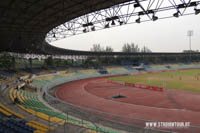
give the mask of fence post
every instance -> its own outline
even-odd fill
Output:
[[[48,127],[49,125],[49,133],[50,133],[50,116],[48,114],[48,122],[49,120],[48,125],[49,123]]]
[[[148,129],[146,128],[144,128],[144,133],[148,133]]]
[[[64,133],[65,133],[66,130],[65,129],[66,120],[65,119],[64,126]]]
[[[81,122],[82,125],[80,126],[83,126],[83,119],[81,119],[82,124]]]
[[[37,113],[37,111],[35,111],[35,115],[36,121],[38,120]]]

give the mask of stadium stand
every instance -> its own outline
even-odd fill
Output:
[[[100,74],[107,74],[108,73],[107,70],[102,69],[98,71]]]
[[[191,69],[200,68],[200,65],[198,64],[166,64],[164,65],[151,65],[145,69],[147,72],[161,71],[170,70],[186,69]]]
[[[88,69],[84,70],[79,70],[80,73],[87,74],[91,74],[96,73],[96,70],[92,69]]]
[[[42,130],[36,126],[33,126],[36,124],[29,125],[30,121],[28,121],[26,117],[18,113],[13,110],[12,110],[5,105],[4,106],[1,102],[0,105],[0,132],[3,133],[46,133],[48,130],[46,132],[43,130]],[[39,122],[36,123],[40,124]]]
[[[49,108],[39,101],[36,94],[34,93],[32,94],[22,90],[12,90],[11,88],[10,93],[10,97],[14,103],[14,98],[18,98],[20,102],[20,105],[18,105],[19,107],[32,114],[35,115],[35,114],[42,119],[46,120],[46,121],[57,122],[62,120],[54,118],[55,115],[58,115]],[[49,117],[50,115],[51,117],[51,118]]]
[[[26,115],[23,115],[20,113],[15,112],[15,110],[9,108],[4,104],[0,102],[0,119],[1,117],[0,126],[2,127],[0,132],[12,132],[18,131],[26,133],[32,132],[37,133],[44,133],[50,131],[55,131],[58,126],[62,126],[66,123],[68,123],[86,128],[89,133],[105,132],[108,133],[117,133],[121,131],[108,128],[101,125],[96,126],[88,121],[83,121],[79,118],[63,113],[54,109],[48,105],[44,104],[39,97],[38,92],[32,91],[28,91],[28,89],[22,89],[25,84],[25,82],[31,77],[24,73],[21,77],[22,80],[20,82],[12,81],[17,84],[18,88],[12,86],[8,93],[10,98],[13,103],[16,97],[18,98],[20,104],[17,104],[18,107],[26,112],[32,116],[36,117],[46,122],[37,121],[33,119],[27,119]],[[97,70],[91,69],[76,71],[73,72],[66,70],[55,73],[48,74],[46,73],[42,75],[41,74],[33,76],[34,78],[31,86],[42,89],[41,94],[48,91],[48,89],[60,84],[72,81],[86,78],[95,77],[105,76],[98,73]],[[169,68],[165,65],[157,67],[150,66],[145,69],[149,72],[155,71],[159,71],[171,69],[179,69],[196,68],[200,68],[200,65],[171,65]],[[129,73],[129,74],[139,72],[131,66],[127,66],[123,67],[121,66],[119,67],[109,67],[105,68],[111,73],[105,75],[125,74]],[[24,129],[20,127],[19,123],[25,124]],[[7,81],[10,83],[10,79]],[[9,123],[6,127],[6,123]],[[50,122],[50,125],[47,124]],[[16,79],[18,79],[17,77],[16,75]],[[17,126],[15,130],[15,126]]]
[[[46,125],[39,122],[39,121],[35,122],[31,122],[36,118],[32,117],[34,116],[28,117],[23,112],[19,111],[12,103],[11,104],[7,96],[12,96],[12,93],[16,96],[20,94],[16,92],[20,91],[19,90],[19,88],[23,88],[23,87],[25,84],[26,80],[29,76],[28,75],[20,77],[18,76],[20,75],[16,74],[12,77],[12,81],[10,77],[9,82],[8,80],[7,85],[9,85],[9,87],[3,88],[0,89],[1,93],[0,112],[0,132],[3,133],[44,133],[48,132],[48,128],[46,129],[41,129]],[[12,97],[12,101],[14,101],[14,97]],[[36,98],[35,99],[37,98],[33,96],[32,98]],[[12,88],[9,90],[10,86]],[[19,82],[20,80],[21,82],[21,83]],[[48,127],[47,124],[46,127]]]
[[[131,66],[129,66],[129,65],[124,67],[130,72],[134,74],[134,73],[138,73],[139,71]]]
[[[157,10],[147,6],[157,4],[149,0],[149,4],[145,4],[146,0],[129,1],[125,0],[115,0],[111,1],[101,0],[90,1],[76,0],[78,1],[66,0],[61,1],[59,0],[31,0],[33,1],[23,0],[19,1],[13,0],[2,0],[0,3],[1,25],[0,36],[0,56],[2,60],[0,63],[0,94],[1,98],[0,113],[0,133],[15,133],[13,132],[26,133],[32,132],[39,133],[47,132],[52,129],[54,133],[58,123],[67,122],[87,128],[90,133],[104,132],[113,133],[118,132],[111,129],[102,127],[98,125],[98,128],[93,124],[84,123],[78,119],[55,110],[47,105],[48,99],[41,99],[41,95],[47,93],[51,88],[66,82],[87,78],[113,75],[120,74],[129,74],[137,72],[133,69],[119,66],[106,67],[109,73],[104,75],[99,74],[96,70],[78,70],[81,68],[73,68],[74,72],[66,67],[101,67],[100,64],[106,65],[113,64],[119,64],[128,65],[132,64],[139,65],[139,62],[152,62],[156,63],[169,62],[185,62],[200,61],[199,52],[177,53],[144,52],[138,53],[132,52],[128,53],[122,52],[102,52],[74,50],[60,48],[50,45],[51,40],[52,41],[81,33],[84,27],[83,34],[85,31],[95,31],[95,24],[99,24],[103,26],[97,26],[96,30],[112,27],[115,21],[119,21],[120,26],[136,20],[130,18],[136,14],[153,13],[152,20],[149,16],[150,21],[159,18],[154,15],[154,11],[164,11],[172,10],[184,7],[185,9],[191,7],[195,12],[190,13],[182,12],[181,16],[199,13],[199,7],[200,1],[191,1],[187,2],[183,0],[178,3],[173,2],[177,5],[172,8],[170,0],[168,5],[160,3],[160,8],[165,10]],[[161,67],[159,68],[147,68],[146,71],[150,72],[158,70],[161,71],[169,68]],[[187,69],[189,66],[181,66],[177,65],[172,67],[172,69]],[[143,7],[139,10],[129,10],[129,5],[133,5],[133,9],[137,7]],[[54,126],[46,125],[49,121],[57,123]],[[118,7],[121,14],[113,14]],[[63,72],[59,72],[60,66],[65,67]],[[26,74],[34,75],[33,81],[28,79],[31,77]],[[90,19],[93,15],[95,19]],[[103,61],[105,57],[105,59],[112,59]],[[126,13],[126,6],[128,9]],[[109,23],[112,21],[111,26]],[[61,34],[65,32],[67,34]]]
[[[117,66],[115,67],[107,67],[106,69],[108,72],[109,73],[112,75],[126,74],[129,74],[131,72],[126,69],[127,68]]]
[[[39,131],[32,127],[26,124],[26,121],[22,120],[19,121],[14,119],[5,119],[7,118],[1,115],[0,124],[0,132],[3,133],[14,133],[18,132],[23,133],[39,133]],[[41,131],[40,133],[42,133]]]
[[[90,133],[96,133],[96,127],[90,124],[88,126],[88,123],[75,118],[71,117],[59,112],[57,112],[47,106],[40,101],[38,97],[37,93],[28,92],[25,90],[18,89],[18,90],[11,88],[9,92],[10,97],[13,102],[16,97],[19,99],[20,103],[18,106],[22,109],[33,115],[35,115],[40,118],[55,124],[62,125],[64,124],[64,122],[73,124],[86,127]],[[35,121],[31,121],[26,124],[38,130],[46,132],[46,131],[50,130],[54,130],[55,127],[52,127],[44,126],[40,123],[38,123]],[[102,132],[115,133],[113,131],[103,127],[102,127],[97,130],[99,131],[104,131]]]

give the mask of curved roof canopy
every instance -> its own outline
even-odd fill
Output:
[[[129,1],[130,0],[0,0],[0,40],[1,46],[0,44],[1,51],[16,51],[21,50],[25,52],[25,49],[34,45],[39,45],[39,43],[43,43],[46,35],[50,30],[59,25],[74,18],[81,16],[88,13],[115,5],[121,3]]]
[[[183,16],[187,15],[196,14],[196,15],[200,13],[200,1],[192,0],[179,0],[175,1],[167,0],[135,0],[127,2],[121,4],[115,5],[111,7],[93,12],[76,18],[66,22],[54,28],[49,32],[47,34],[46,38],[47,42],[55,41],[61,39],[72,36],[80,34],[112,27],[120,26],[126,24],[139,23],[147,21],[156,21],[160,19]]]
[[[138,11],[137,15],[147,15],[154,12],[148,12],[148,10],[144,9],[141,3],[146,1],[153,2],[150,0],[1,0],[0,3],[0,48],[0,52],[5,51],[25,53],[52,54],[75,54],[82,55],[95,54],[90,52],[77,51],[73,50],[66,50],[49,45],[45,40],[46,35],[53,29],[62,24],[89,13],[112,7],[112,6],[124,3],[130,2],[134,3],[134,7],[140,7],[141,9],[140,14]],[[179,0],[182,2],[182,6],[180,3],[180,8],[186,8],[190,6],[196,6],[200,3],[198,1],[193,2],[194,5],[191,4],[190,0],[189,3],[185,3],[186,0]],[[174,6],[174,9],[178,9],[178,5],[171,4]],[[161,2],[164,0],[157,0]],[[88,25],[83,25],[86,27]]]

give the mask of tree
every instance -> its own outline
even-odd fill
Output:
[[[93,46],[90,50],[90,51],[97,52],[113,52],[114,51],[112,47],[110,46],[106,46],[105,50],[103,46],[102,48],[100,44],[93,44]]]
[[[131,46],[127,43],[128,44],[124,44],[122,48],[122,52],[131,53]]]
[[[141,52],[140,51],[140,49],[137,44],[136,46],[134,43],[128,44],[130,43],[125,43],[122,48],[122,52],[133,53]]]
[[[99,45],[101,44],[93,44],[93,46],[90,50],[90,51],[97,52],[103,52],[104,50],[104,48]]]
[[[6,54],[0,55],[0,68],[4,68],[9,70],[14,64],[15,62],[13,58],[13,57],[8,54],[4,53]]]
[[[31,69],[32,67],[33,62],[32,64],[32,58],[29,58],[29,62]]]
[[[48,66],[53,66],[54,62],[53,64],[53,60],[52,56],[49,56],[48,58],[44,60],[45,64]]]
[[[114,51],[112,47],[108,46],[106,46],[105,52],[113,52]]]
[[[148,48],[144,46],[141,50],[141,53],[151,53],[152,51]]]
[[[144,46],[141,50],[138,45],[133,44],[135,43],[128,44],[130,43],[125,43],[122,48],[122,52],[131,53],[138,53],[139,52],[144,53],[148,53],[152,52],[150,49]]]
[[[140,52],[140,47],[139,49],[138,45],[136,45],[133,43],[131,43],[131,48],[132,52],[136,53],[139,52]]]

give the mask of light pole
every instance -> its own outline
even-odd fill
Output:
[[[189,38],[189,49],[191,53],[191,38],[193,35],[193,30],[188,30],[187,35]]]
[[[189,58],[190,62],[192,62],[191,55],[192,52],[191,47],[191,38],[193,35],[193,30],[188,30],[187,35],[189,38],[189,51],[190,55],[189,56],[190,60]]]

